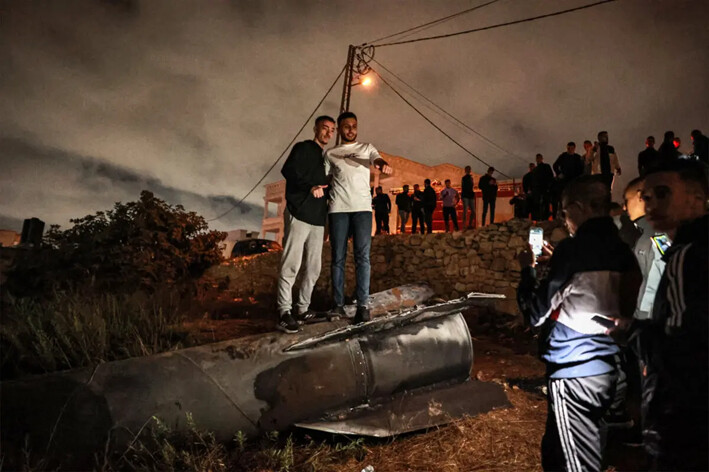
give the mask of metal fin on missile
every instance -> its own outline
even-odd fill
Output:
[[[500,299],[506,299],[505,295],[472,292],[465,297],[429,306],[415,306],[399,313],[378,316],[368,322],[356,325],[348,325],[319,334],[297,342],[285,348],[284,352],[296,351],[327,343],[340,341],[362,333],[369,333],[386,330],[416,322],[448,315],[458,312],[467,307],[485,305]]]
[[[425,429],[446,424],[454,420],[467,416],[475,416],[499,408],[506,408],[511,406],[502,386],[498,384],[482,382],[475,380],[470,380],[458,384],[434,387],[428,387],[412,391],[406,391],[394,396],[354,408],[329,413],[316,420],[295,423],[297,427],[333,433],[377,437],[386,437]]]

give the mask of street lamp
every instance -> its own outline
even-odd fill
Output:
[[[352,84],[354,86],[358,85],[362,85],[365,87],[369,87],[373,82],[371,77],[369,76],[363,76],[362,78],[361,76],[359,82]]]
[[[345,72],[340,112],[348,111],[350,102],[351,90],[352,86],[361,85],[367,87],[371,86],[373,82],[372,76],[367,73],[371,70],[368,63],[374,56],[374,46],[357,46],[349,45],[347,64]]]

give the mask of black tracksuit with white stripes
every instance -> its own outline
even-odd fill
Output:
[[[659,470],[709,470],[709,348],[709,216],[705,215],[679,228],[671,247],[664,256],[666,267],[658,288],[653,309],[652,325],[642,332],[649,374],[657,376],[654,392],[643,392],[650,397],[645,432],[645,443],[649,452],[657,457]]]
[[[547,337],[540,353],[547,366],[548,388],[548,414],[545,434],[542,443],[542,465],[545,470],[594,471],[601,469],[604,437],[601,420],[614,401],[619,373],[618,356],[620,348],[606,332],[607,328],[593,319],[596,315],[606,318],[632,317],[641,280],[640,272],[634,254],[620,238],[616,227],[610,217],[591,218],[581,225],[573,238],[567,238],[557,246],[551,259],[548,278],[537,282],[533,267],[523,269],[517,295],[519,306],[529,323],[535,326],[544,326]]]

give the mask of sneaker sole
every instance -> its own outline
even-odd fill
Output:
[[[276,328],[281,331],[288,334],[294,334],[298,333],[298,330],[296,329],[290,329],[286,327],[279,325],[277,325]]]

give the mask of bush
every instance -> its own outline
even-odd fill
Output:
[[[57,292],[42,300],[8,297],[3,308],[4,314],[0,331],[0,366],[4,380],[28,374],[36,374],[74,368],[131,357],[149,355],[191,345],[190,335],[181,328],[180,301],[173,293],[160,291],[149,298],[141,295],[87,294]]]
[[[209,267],[222,259],[219,243],[226,237],[225,233],[209,230],[205,219],[193,212],[187,212],[181,205],[171,206],[147,191],[143,191],[138,202],[116,203],[113,209],[73,220],[74,226],[66,231],[53,224],[45,236],[42,247],[25,253],[18,257],[8,276],[8,288],[13,294],[32,295],[70,287],[89,287],[103,291],[130,292],[140,289],[151,292],[160,286],[175,284],[184,286],[191,285]]]

